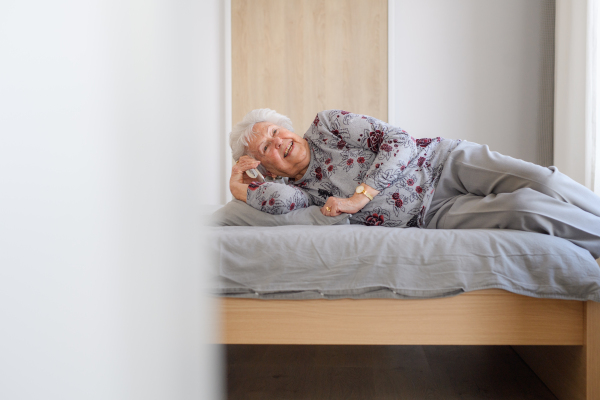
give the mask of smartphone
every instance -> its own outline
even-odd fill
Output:
[[[267,175],[267,170],[260,164],[259,164],[256,169],[251,169],[246,171],[246,174],[253,179],[257,179],[260,183],[265,181],[265,177],[263,176]]]

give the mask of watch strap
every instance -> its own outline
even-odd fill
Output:
[[[363,185],[363,189],[362,191],[358,191],[358,193],[360,193],[366,196],[371,201],[373,200],[373,196],[371,195],[367,192],[365,187]]]

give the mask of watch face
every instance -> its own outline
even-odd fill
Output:
[[[360,193],[363,192],[364,188],[365,187],[361,185],[356,188],[356,193]]]

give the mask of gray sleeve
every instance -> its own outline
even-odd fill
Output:
[[[415,141],[408,133],[400,128],[393,126],[375,118],[359,114],[355,114],[340,110],[328,110],[318,114],[319,121],[323,123],[319,127],[320,134],[327,134],[344,142],[342,145],[349,145],[357,148],[361,148],[373,154],[374,158],[365,176],[364,183],[380,191],[388,187],[401,177],[401,173],[408,163],[416,156],[417,152]]]
[[[309,207],[311,203],[308,195],[296,186],[279,183],[269,182],[254,182],[249,185],[247,192],[247,197],[246,202],[254,208],[261,211],[276,215],[288,213],[297,209]]]

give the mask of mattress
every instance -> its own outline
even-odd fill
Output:
[[[386,298],[409,299],[447,297],[474,290],[497,288],[532,297],[600,301],[600,268],[589,252],[563,239],[543,234],[506,230],[432,230],[413,228],[404,229],[355,225],[312,226],[307,224],[269,227],[247,226],[231,226],[209,227],[209,244],[213,258],[214,278],[210,284],[210,291],[219,296],[268,299],[291,299]]]

